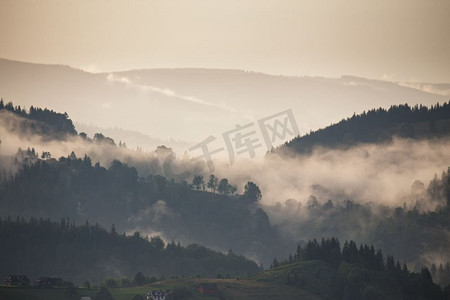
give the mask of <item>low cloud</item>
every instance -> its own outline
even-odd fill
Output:
[[[450,96],[450,85],[446,84],[447,85],[437,85],[424,83],[404,82],[397,83],[401,86],[407,87],[422,91],[428,93],[444,96]]]
[[[346,149],[336,149],[316,148],[310,155],[272,155],[267,158],[263,165],[250,160],[228,167],[225,162],[216,164],[216,177],[225,177],[242,188],[247,180],[253,181],[259,185],[263,194],[262,202],[266,205],[274,205],[278,202],[283,203],[289,199],[293,199],[305,205],[311,195],[316,196],[319,202],[324,203],[330,198],[341,199],[348,199],[361,203],[376,203],[391,206],[403,205],[404,197],[410,194],[413,183],[418,180],[427,184],[435,174],[439,175],[450,166],[450,139],[430,140],[415,140],[395,139],[391,142],[380,144],[363,144]]]
[[[227,106],[225,103],[219,104],[212,103],[202,99],[193,96],[181,95],[174,91],[170,89],[155,87],[155,86],[139,84],[132,82],[132,80],[126,77],[121,77],[111,74],[106,77],[109,82],[114,82],[124,84],[128,87],[137,89],[144,92],[152,92],[164,95],[165,96],[182,100],[198,104],[212,107],[231,112],[237,112],[234,108]]]

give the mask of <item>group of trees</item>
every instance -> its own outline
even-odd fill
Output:
[[[439,179],[436,173],[434,177],[430,182],[428,186],[426,191],[428,200],[434,203],[438,203],[441,206],[445,206],[450,207],[450,168],[449,166],[447,172],[443,171]]]
[[[386,252],[394,254],[399,260],[408,262],[415,272],[419,272],[422,266],[427,266],[431,269],[431,265],[437,257],[444,266],[450,261],[450,257],[447,249],[450,249],[450,241],[448,234],[450,227],[450,207],[446,202],[449,196],[450,178],[448,171],[443,171],[441,176],[435,176],[428,185],[415,181],[410,195],[402,199],[404,203],[398,206],[389,206],[376,203],[359,203],[343,197],[338,197],[327,200],[320,193],[316,193],[321,199],[310,197],[305,206],[293,199],[287,200],[284,206],[279,205],[265,208],[266,212],[275,219],[279,216],[288,216],[287,221],[279,226],[281,231],[291,234],[293,238],[303,236],[312,238],[318,235],[325,236],[335,236],[342,240],[351,239],[357,235],[364,243],[372,243]],[[433,278],[444,286],[450,284],[450,280],[443,281],[439,278],[448,278],[444,276],[438,276],[439,272],[432,272]],[[421,186],[416,191],[415,186]]]
[[[154,276],[169,276],[174,275],[195,276],[199,275],[212,277],[219,273],[241,276],[261,271],[258,265],[254,262],[232,253],[224,254],[194,244],[184,247],[173,241],[169,243],[164,242],[159,236],[145,237],[138,232],[131,235],[119,234],[113,226],[109,232],[98,225],[87,224],[79,226],[67,219],[63,219],[59,222],[33,218],[28,222],[18,218],[14,221],[7,218],[0,220],[0,239],[2,243],[0,250],[0,278],[5,278],[9,274],[24,274],[32,278],[56,274],[75,282],[81,283],[86,281],[99,283],[105,279],[119,273],[134,280],[128,281],[129,285],[142,285],[155,280],[155,277],[145,277],[144,273]],[[115,283],[109,282],[110,287]],[[141,271],[136,274],[136,269]]]
[[[412,107],[407,104],[401,105],[393,105],[388,110],[381,108],[370,110],[343,120],[338,123],[308,134],[304,136],[295,138],[277,149],[273,152],[284,152],[284,148],[292,149],[298,153],[308,153],[316,146],[330,147],[349,146],[359,143],[369,143],[382,142],[390,139],[395,136],[410,138],[427,138],[435,136],[446,135],[450,134],[450,101],[447,103],[434,105],[429,108],[425,106],[419,105]]]
[[[66,113],[58,113],[52,110],[37,108],[31,106],[28,112],[19,106],[14,106],[12,102],[4,103],[3,98],[0,101],[0,111],[5,110],[28,120],[37,121],[33,124],[29,124],[26,128],[20,128],[20,130],[31,130],[32,133],[49,136],[53,138],[63,138],[67,135],[76,135],[77,133],[73,124]]]
[[[102,133],[95,133],[92,139],[88,137],[86,133],[82,132],[78,135],[84,140],[87,141],[92,142],[114,146],[116,145],[114,140],[112,138],[104,136]],[[120,141],[119,146],[122,147],[126,147],[126,144]]]
[[[93,165],[91,159],[86,155],[82,158],[77,158],[73,152],[68,156],[57,159],[39,159],[32,150],[27,157],[23,158],[24,162],[14,176],[3,180],[0,184],[0,205],[3,217],[10,215],[19,215],[26,218],[39,217],[65,216],[77,220],[81,216],[101,222],[108,221],[115,219],[121,220],[124,213],[131,212],[136,207],[139,196],[143,197],[143,192],[138,193],[138,176],[136,170],[118,161],[113,161],[108,169],[101,167],[99,163]],[[157,190],[156,184],[152,180],[147,186],[152,190]],[[34,163],[25,163],[30,161]]]
[[[411,272],[406,265],[394,260],[393,256],[387,255],[385,260],[381,250],[375,250],[374,246],[363,245],[357,246],[354,241],[345,242],[341,250],[339,239],[331,238],[329,239],[322,239],[320,243],[316,240],[308,241],[303,248],[299,245],[295,254],[279,263],[275,258],[271,267],[275,268],[300,261],[320,260],[328,263],[338,271],[335,281],[334,297],[338,299],[382,299],[386,298],[417,299],[447,299],[445,295],[450,296],[450,285],[446,287],[444,292],[433,281],[429,270],[425,267],[418,273]],[[294,271],[287,275],[286,283],[304,288],[306,284],[303,278]]]
[[[104,220],[122,219],[123,214],[137,214],[143,205],[154,203],[166,194],[177,197],[171,190],[176,189],[186,189],[186,183],[176,183],[161,175],[149,176],[145,178],[139,176],[136,169],[115,159],[108,168],[104,168],[98,163],[93,164],[90,158],[86,155],[82,158],[78,158],[73,152],[66,157],[61,157],[57,160],[51,157],[50,152],[43,152],[41,157],[32,149],[21,151],[20,149],[16,156],[19,171],[12,177],[6,178],[0,182],[0,208],[9,215],[18,215],[26,217],[50,217],[55,215],[64,216],[79,220],[80,213],[88,218],[93,213],[92,218],[104,224]],[[237,189],[236,185],[229,184],[226,178],[219,180],[212,174],[207,184],[212,193],[217,192],[225,196],[235,193]],[[261,192],[258,186],[252,182],[248,182],[245,186],[243,195],[237,198],[256,202],[261,199]],[[192,186],[196,189],[203,185],[203,177],[195,174]]]
[[[229,183],[227,178],[224,178],[219,181],[217,177],[213,174],[211,174],[208,181],[206,183],[202,175],[194,175],[192,182],[192,187],[196,190],[200,190],[205,191],[207,187],[210,192],[214,193],[218,192],[220,194],[231,195],[235,194],[237,190],[237,186]]]
[[[79,159],[73,152],[67,157],[54,159],[48,151],[39,156],[32,148],[18,153],[21,157],[17,161],[23,162],[15,176],[0,181],[0,216],[19,215],[27,218],[65,216],[82,223],[88,219],[105,225],[115,223],[124,231],[139,227],[163,232],[170,238],[183,237],[223,249],[233,248],[239,253],[265,252],[261,257],[286,251],[286,245],[292,245],[280,237],[278,228],[272,227],[265,212],[259,208],[255,210],[253,204],[262,198],[261,189],[251,180],[245,185],[243,195],[229,197],[237,192],[237,187],[224,178],[220,179],[211,174],[206,182],[202,175],[195,175],[190,186],[185,182],[176,182],[160,174],[139,177],[136,169],[116,160],[107,168],[94,164],[88,156]],[[397,256],[402,253],[402,259],[413,261],[424,251],[423,244],[438,248],[448,249],[450,242],[442,229],[450,229],[450,192],[450,176],[444,172],[442,177],[433,179],[427,190],[433,200],[447,197],[447,207],[442,207],[433,212],[422,211],[418,201],[414,208],[402,207],[395,208],[379,207],[386,218],[372,212],[370,205],[358,204],[348,199],[344,202],[330,201],[322,204],[313,196],[307,202],[308,213],[312,216],[301,230],[312,230],[301,233],[305,236],[317,236],[314,226],[319,226],[314,216],[326,216],[327,223],[336,225],[326,227],[344,233],[354,231],[361,221],[371,225],[367,240],[378,241],[377,245]],[[351,118],[300,139],[310,145],[322,144],[326,146],[334,146],[344,141],[349,143],[378,141],[402,132],[412,138],[410,127],[417,123],[429,122],[428,130],[437,134],[444,132],[448,129],[442,119],[448,119],[449,104],[429,108],[423,107],[395,106],[388,110],[374,110]],[[0,110],[7,110],[19,116],[58,128],[64,128],[63,134],[77,134],[69,129],[71,123],[66,114],[57,114],[52,111],[33,108],[28,112],[9,103],[5,105],[1,101]],[[329,264],[339,267],[347,254],[354,256],[354,246],[345,245],[339,255],[335,241],[325,241],[325,246],[314,244],[302,250],[303,259],[317,259],[316,254],[326,251]],[[113,140],[97,133],[92,140],[82,133],[81,137],[96,143],[115,145]],[[431,275],[446,279],[445,268],[436,268]],[[296,254],[287,261],[294,261],[300,256]],[[157,147],[166,153],[170,148]],[[211,193],[199,193],[191,190],[207,191]],[[416,245],[417,240],[423,241],[421,246]],[[377,263],[381,272],[381,264],[379,259]],[[388,256],[389,266],[392,260]],[[397,122],[403,120],[403,125]]]
[[[201,190],[205,191],[207,186],[210,192],[214,193],[218,192],[219,194],[230,195],[235,194],[237,190],[237,186],[229,183],[228,179],[224,178],[219,181],[217,177],[213,174],[210,174],[208,182],[205,182],[202,175],[194,175],[191,186],[196,190]],[[254,182],[248,181],[244,187],[244,191],[243,198],[252,202],[257,202],[261,200],[262,194],[260,189]]]
[[[21,160],[26,161],[14,177],[0,181],[0,216],[17,215],[25,218],[36,217],[51,218],[55,216],[69,217],[80,224],[87,220],[107,226],[112,223],[122,230],[132,230],[137,226],[163,232],[170,239],[196,241],[203,244],[227,249],[232,248],[238,253],[253,253],[260,244],[267,246],[258,254],[267,263],[275,255],[285,254],[292,242],[281,237],[281,230],[272,226],[265,212],[261,209],[253,210],[247,204],[260,198],[261,192],[256,184],[248,182],[242,195],[231,197],[217,193],[199,193],[191,190],[187,184],[174,182],[161,175],[139,177],[136,169],[118,161],[114,161],[108,169],[92,163],[89,157],[78,158],[73,152],[68,157],[39,159],[38,154],[31,149],[20,152]],[[433,212],[421,212],[416,209],[379,207],[374,213],[373,204],[359,204],[349,200],[342,202],[330,201],[322,205],[312,205],[307,211],[310,218],[296,218],[297,234],[314,237],[320,229],[322,234],[346,239],[345,234],[363,226],[370,229],[365,236],[367,241],[377,241],[377,246],[409,262],[417,260],[425,250],[425,245],[439,249],[448,249],[450,243],[443,228],[450,228],[450,211],[447,206]],[[427,191],[431,198],[441,197],[448,188],[448,177],[445,171],[442,176],[432,180]],[[326,216],[327,227],[322,225],[323,216]],[[295,209],[289,209],[290,214]]]
[[[46,108],[42,109],[37,107],[31,106],[28,111],[19,105],[15,107],[12,102],[4,103],[3,98],[0,101],[0,111],[6,111],[12,113],[17,116],[22,118],[27,121],[31,121],[34,123],[26,122],[22,122],[14,123],[14,128],[8,128],[13,131],[16,131],[20,134],[26,134],[30,133],[52,139],[64,139],[68,136],[78,135],[73,123],[67,113],[59,113]],[[112,138],[105,136],[101,133],[95,133],[92,139],[88,137],[86,133],[82,132],[79,135],[83,140],[100,144],[116,146],[115,142]],[[126,148],[126,144],[120,141],[118,146]]]
[[[163,232],[167,238],[183,241],[195,241],[206,246],[227,250],[231,248],[240,254],[253,253],[262,244],[268,246],[258,253],[265,260],[269,261],[274,254],[280,251],[285,252],[287,242],[282,239],[280,234],[270,224],[268,217],[262,209],[245,200],[245,195],[230,197],[225,194],[193,191],[186,182],[177,183],[161,175],[139,176],[136,169],[116,160],[107,168],[92,162],[88,155],[80,158],[73,153],[67,156],[56,159],[48,155],[42,160],[34,150],[21,151],[20,161],[27,162],[19,166],[16,174],[0,181],[0,216],[4,218],[11,216],[19,216],[26,219],[35,218],[53,218],[67,217],[79,224],[83,224],[87,220],[98,223],[103,226],[109,226],[113,223],[122,231],[129,231],[138,228],[150,231]]]
[[[446,286],[446,285],[450,284],[450,264],[448,261],[445,265],[441,263],[437,266],[434,264],[431,265],[430,270],[432,276],[434,280],[442,286]]]
[[[152,283],[156,282],[159,280],[163,280],[166,278],[162,275],[159,279],[155,276],[151,276],[145,275],[141,272],[139,271],[131,278],[124,277],[117,279],[113,278],[109,278],[105,280],[102,284],[104,286],[108,288],[126,287],[141,286]],[[168,247],[173,247],[174,245],[169,243]],[[177,247],[181,247],[178,244]]]

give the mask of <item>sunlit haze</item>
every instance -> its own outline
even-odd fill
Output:
[[[338,77],[342,75],[350,75],[398,81],[450,82],[450,34],[450,2],[445,0],[432,0],[365,1],[353,0],[336,1],[292,0],[212,0],[90,1],[39,1],[27,0],[19,1],[1,0],[0,5],[0,57],[23,61],[68,65],[90,71],[103,72],[148,68],[170,68],[189,67],[237,69],[263,72],[273,74]]]

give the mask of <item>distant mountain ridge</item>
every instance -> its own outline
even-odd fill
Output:
[[[150,69],[103,73],[91,73],[65,66],[36,64],[0,59],[0,96],[19,105],[28,107],[34,105],[68,113],[76,123],[90,124],[104,128],[118,127],[127,130],[139,131],[146,135],[164,139],[182,140],[197,143],[210,135],[219,135],[231,129],[236,124],[246,124],[290,108],[294,112],[301,133],[324,127],[331,123],[335,123],[353,113],[361,113],[375,107],[389,108],[390,105],[398,105],[406,102],[410,105],[420,104],[429,105],[449,100],[446,95],[447,85],[423,84],[419,86],[403,85],[399,83],[345,76],[338,78],[277,76],[260,73],[235,70],[205,69]],[[111,135],[116,140],[121,139]]]

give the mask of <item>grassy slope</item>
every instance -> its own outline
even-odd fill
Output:
[[[184,286],[188,288],[193,292],[193,296],[189,299],[216,299],[220,296],[224,299],[302,299],[329,299],[334,285],[336,271],[327,264],[321,261],[306,261],[278,267],[261,273],[252,277],[241,279],[207,279],[191,278],[169,279],[145,286],[140,287],[109,289],[115,300],[131,300],[135,294],[145,295],[149,289],[173,289],[178,286]],[[68,300],[71,299],[64,294],[64,289],[25,289],[6,287],[0,287],[0,300],[6,299],[29,300]],[[217,284],[221,294],[216,297],[203,297],[195,292],[195,287],[201,282],[212,282]],[[294,274],[295,272],[299,278],[302,278],[304,283],[302,289],[292,286],[286,285],[287,274]],[[93,289],[89,290],[83,289],[78,289],[79,296],[71,298],[78,299],[82,296],[94,296],[97,290]]]

